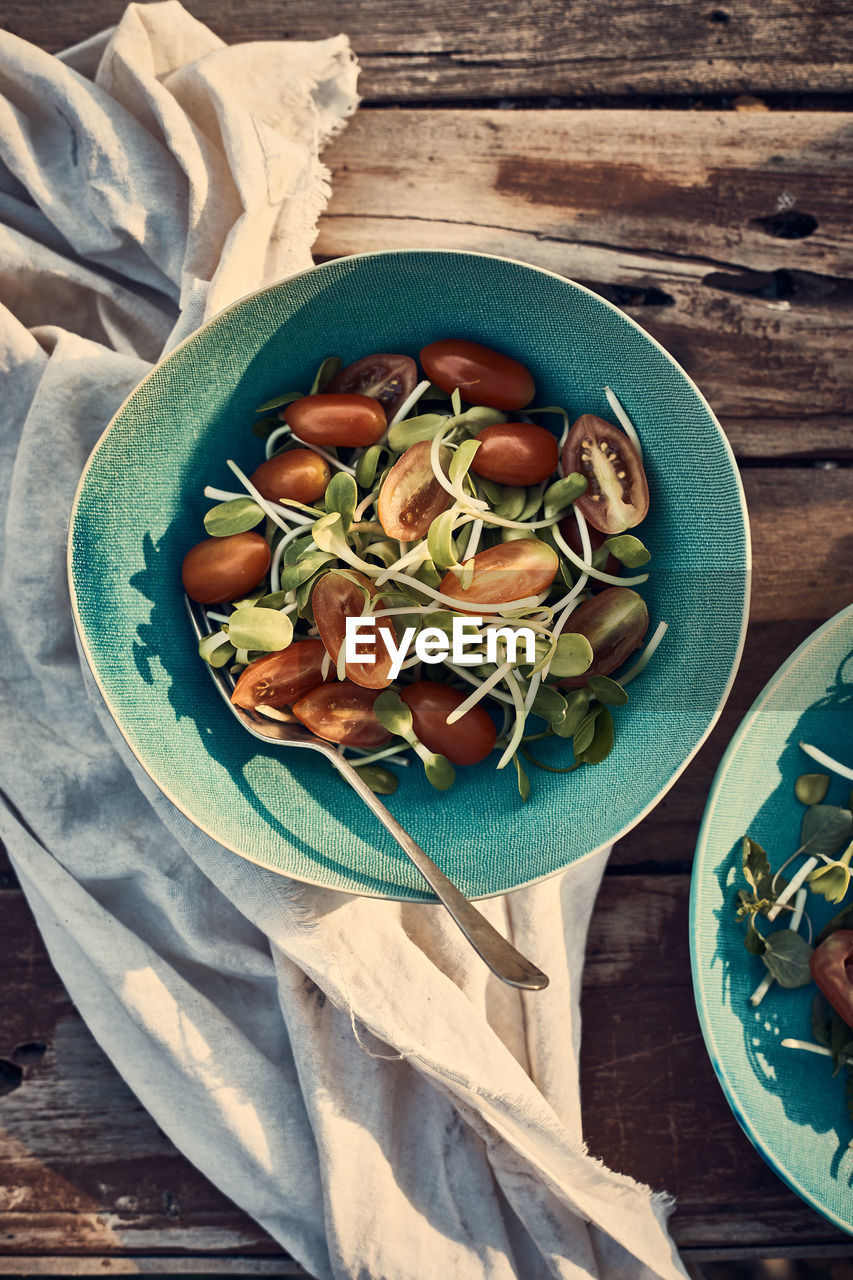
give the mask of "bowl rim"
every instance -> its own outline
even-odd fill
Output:
[[[707,1054],[726,1100],[741,1128],[753,1146],[777,1176],[793,1191],[826,1219],[848,1233],[853,1235],[853,1215],[848,1222],[818,1201],[812,1192],[801,1186],[796,1177],[781,1165],[776,1154],[766,1146],[743,1109],[741,1101],[717,1050],[717,1041],[706,1010],[704,999],[700,999],[700,977],[705,973],[698,956],[698,935],[699,863],[706,858],[711,827],[720,793],[740,747],[765,704],[786,679],[789,672],[806,652],[826,634],[848,619],[853,620],[853,602],[828,618],[809,634],[781,664],[760,691],[737,727],[721,759],[712,782],[696,841],[688,909],[688,921],[691,973],[694,1002]]]
[[[599,844],[570,863],[509,888],[471,895],[471,901],[481,901],[524,889],[561,874],[612,847],[639,824],[662,800],[687,768],[713,730],[728,699],[742,659],[749,616],[752,555],[750,522],[744,487],[733,449],[715,414],[699,387],[663,345],[626,313],[593,290],[557,272],[509,256],[449,248],[419,249],[380,250],[342,255],[270,283],[237,298],[188,335],[158,359],[122,401],[95,442],[81,473],[70,510],[66,554],[66,571],[74,625],[81,653],[111,718],[135,760],[169,802],[196,827],[222,847],[267,870],[299,882],[390,901],[434,903],[438,899],[412,895],[397,888],[395,892],[360,887],[343,890],[324,881],[278,869],[219,840],[155,778],[127,736],[97,671],[80,614],[74,578],[73,533],[86,480],[99,452],[128,404],[168,361],[243,304],[302,277],[336,268],[339,264],[385,258],[418,257],[460,257],[498,261],[544,275],[583,293],[635,329],[644,339],[653,345],[685,380],[706,411],[722,443],[735,484],[744,532],[744,589],[739,634],[731,668],[716,705],[702,734],[661,790],[607,842]]]

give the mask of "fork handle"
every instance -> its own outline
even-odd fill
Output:
[[[336,751],[329,753],[337,770],[361,797],[415,865],[472,946],[493,973],[509,985],[528,990],[541,990],[548,986],[549,978],[504,938],[416,843],[371,790],[348,760]]]

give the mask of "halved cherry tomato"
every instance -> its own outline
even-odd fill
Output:
[[[530,403],[535,393],[535,385],[531,374],[522,364],[510,357],[478,343],[463,339],[445,339],[430,344],[420,351],[420,360],[425,372],[432,382],[448,393],[459,387],[462,399],[473,405],[484,405],[503,410],[518,410]]]
[[[345,745],[368,748],[379,747],[390,741],[392,736],[373,713],[373,705],[380,691],[366,688],[347,681],[334,681],[317,687],[293,705],[293,713],[307,728],[323,739]]]
[[[276,708],[289,705],[323,683],[321,669],[326,650],[321,640],[312,638],[294,642],[287,649],[262,656],[253,662],[241,673],[231,697],[232,704],[251,710],[259,705]]]
[[[251,482],[268,501],[275,502],[286,499],[310,505],[323,496],[331,478],[331,469],[327,460],[309,449],[296,448],[274,456],[260,465],[250,477]]]
[[[414,389],[417,383],[417,366],[411,358],[402,354],[378,353],[360,359],[341,370],[324,389],[326,393],[356,393],[374,398],[381,403],[389,421],[406,398]]]
[[[464,612],[478,612],[477,606],[499,603],[537,595],[548,588],[555,577],[559,564],[557,553],[548,545],[533,538],[525,538],[497,545],[478,553],[473,557],[474,569],[472,581],[466,590],[462,589],[458,578],[451,570],[445,574],[440,585],[440,592],[460,602],[455,607]]]
[[[249,531],[218,538],[209,538],[193,547],[185,556],[182,568],[182,580],[185,592],[195,601],[204,604],[211,604],[234,600],[250,592],[262,582],[269,568],[271,557],[269,545],[258,533]]]
[[[314,619],[325,647],[335,664],[345,639],[347,617],[361,617],[364,611],[364,595],[354,581],[333,571],[319,578],[312,591],[311,604]],[[367,634],[359,637],[359,649],[375,655],[375,662],[348,662],[345,667],[348,679],[361,686],[373,689],[385,689],[392,683],[388,673],[392,664],[392,658],[379,631],[380,626],[393,632],[393,619],[386,618],[377,621],[374,639]],[[353,575],[373,598],[377,591],[368,577],[353,571]]]
[[[401,455],[384,480],[379,494],[377,512],[380,523],[389,536],[404,542],[416,541],[426,536],[433,520],[451,505],[453,498],[437,480],[430,461],[431,441],[422,441],[411,446]],[[450,459],[450,450],[442,446],[440,450],[440,463],[445,473]]]
[[[558,441],[547,429],[535,424],[509,423],[487,426],[477,436],[480,445],[471,464],[471,470],[480,476],[498,483],[516,486],[530,486],[544,480],[556,470],[559,459]]]
[[[415,735],[431,751],[443,755],[455,765],[473,765],[484,759],[493,749],[496,738],[496,728],[487,712],[478,704],[452,725],[447,724],[447,718],[468,696],[440,682],[418,681],[401,689],[400,696],[411,710]]]
[[[563,633],[576,633],[586,636],[593,650],[593,662],[583,676],[558,680],[558,684],[569,687],[578,687],[586,684],[591,675],[608,675],[618,668],[641,643],[648,629],[649,617],[645,602],[638,593],[627,587],[610,587],[584,602],[568,619],[563,628]]]
[[[817,946],[810,957],[810,970],[812,977],[826,998],[839,1015],[849,1026],[853,1027],[853,929],[837,929]]]
[[[379,401],[369,396],[354,394],[332,394],[325,393],[304,397],[291,403],[280,415],[291,428],[295,436],[306,443],[327,446],[361,447],[375,444],[383,434],[386,427],[386,414]]]
[[[610,535],[622,532],[640,523],[645,517],[649,508],[648,486],[642,462],[627,435],[614,425],[594,415],[589,414],[580,416],[573,425],[562,451],[562,469],[564,476],[576,471],[588,479],[588,490],[576,500],[578,508],[590,524],[600,531]]]
[[[560,532],[574,552],[582,558],[583,552],[577,521],[572,514],[560,521],[559,526]],[[601,547],[608,536],[592,526],[588,526],[591,549],[593,553]],[[609,553],[606,560],[602,567],[603,571],[613,576],[619,575],[622,567],[621,562]],[[589,579],[588,586],[595,590],[599,586],[594,579]]]

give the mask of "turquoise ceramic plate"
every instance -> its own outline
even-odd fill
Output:
[[[848,1150],[853,1124],[847,1112],[843,1077],[833,1080],[828,1059],[781,1047],[783,1037],[812,1040],[809,1009],[814,986],[786,991],[774,986],[756,1010],[747,999],[766,971],[759,958],[749,956],[743,946],[743,926],[735,923],[732,902],[741,883],[741,838],[746,832],[767,850],[775,867],[795,848],[803,809],[792,793],[797,775],[822,770],[797,747],[800,740],[824,747],[835,758],[853,764],[853,609],[852,605],[824,624],[796,650],[764,689],[738,729],[720,765],[710,795],[698,841],[691,896],[690,921],[694,989],[705,1041],[715,1070],[738,1121],[770,1166],[804,1199],[840,1227],[853,1232],[853,1151]],[[835,777],[826,802],[847,805],[851,785]],[[834,909],[828,906],[814,918],[819,929]]]
[[[642,530],[654,557],[646,595],[653,621],[668,620],[670,633],[619,715],[617,745],[606,763],[567,775],[536,773],[530,804],[519,803],[513,768],[498,774],[487,764],[461,771],[455,789],[438,795],[413,766],[388,806],[469,896],[491,895],[546,876],[617,838],[647,812],[673,782],[709,731],[728,691],[740,654],[745,615],[748,540],[742,490],[729,447],[700,393],[670,357],[622,313],[593,294],[550,273],[488,256],[427,251],[367,255],[330,262],[238,302],[177,348],[136,389],[101,438],[82,478],[72,519],[69,553],[72,598],[83,647],[111,714],[139,761],[174,804],[220,843],[251,860],[291,876],[353,891],[416,899],[427,896],[411,866],[327,763],[311,753],[267,749],[240,729],[219,700],[192,644],[179,590],[183,553],[203,536],[204,484],[232,487],[228,456],[250,472],[262,457],[251,428],[257,406],[283,390],[308,386],[321,358],[335,352],[348,362],[378,349],[413,353],[438,336],[465,336],[504,349],[530,366],[537,381],[537,402],[608,415],[603,385],[612,385],[633,417],[645,444],[653,508]],[[566,760],[562,741],[545,758]]]

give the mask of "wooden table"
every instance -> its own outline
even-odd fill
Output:
[[[718,760],[735,726],[771,673],[814,627],[853,599],[853,235],[853,99],[849,97],[852,35],[848,0],[706,0],[645,4],[640,0],[490,0],[489,6],[403,0],[190,1],[187,7],[229,41],[349,34],[361,60],[364,106],[327,155],[334,191],[316,246],[318,259],[386,247],[454,247],[510,255],[580,280],[624,308],[675,355],[714,405],[739,459],[751,513],[755,564],[751,623],[743,662],[726,710],[706,746],[660,805],[615,851],[592,923],[584,990],[583,1095],[590,1150],[612,1166],[678,1196],[672,1230],[686,1260],[810,1254],[853,1256],[852,1242],[797,1199],[764,1165],[734,1121],[707,1061],[693,1005],[688,957],[687,906],[692,852],[704,801]],[[0,872],[4,973],[0,1012],[0,1274],[172,1273],[303,1275],[261,1230],[217,1192],[170,1144],[101,1054],[54,973],[8,863]],[[122,0],[73,0],[60,7],[37,0],[5,0],[4,25],[52,51],[115,21]]]

